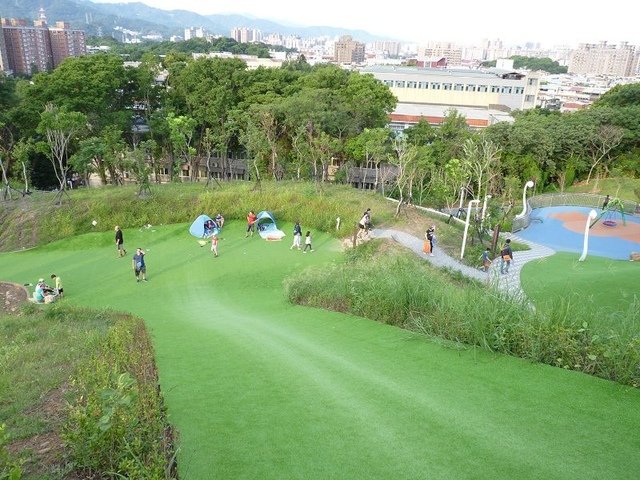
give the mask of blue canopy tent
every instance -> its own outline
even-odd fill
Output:
[[[213,235],[219,235],[219,230],[218,226],[215,221],[208,216],[203,214],[197,217],[195,221],[192,224],[189,229],[189,233],[195,237],[202,239],[207,238]]]
[[[258,213],[256,223],[256,227],[261,237],[266,240],[271,241],[281,240],[285,235],[285,233],[278,229],[275,222],[275,219],[272,213],[267,211],[262,211]]]

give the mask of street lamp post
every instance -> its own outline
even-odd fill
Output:
[[[581,256],[579,259],[580,263],[585,260],[587,256],[588,246],[588,241],[589,231],[591,223],[597,216],[597,212],[592,209],[589,213],[585,226],[584,240],[583,245],[583,251]]]
[[[531,188],[535,185],[533,181],[527,181],[525,185],[523,191],[523,209],[521,213],[514,218],[519,218],[523,217],[526,213],[527,209],[526,200],[526,192],[527,188]]]
[[[468,230],[470,221],[471,213],[471,209],[474,204],[478,205],[481,200],[471,200],[468,205],[464,231],[462,244],[460,258],[463,260],[466,243]]]

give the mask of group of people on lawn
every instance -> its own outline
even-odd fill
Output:
[[[33,301],[37,303],[51,303],[62,297],[64,295],[64,291],[61,278],[55,274],[51,274],[51,278],[54,283],[54,287],[51,287],[45,283],[45,279],[40,278],[36,284],[33,296]]]
[[[138,247],[132,259],[132,268],[137,282],[141,281],[146,282],[146,266],[144,257],[146,253],[143,249]],[[123,233],[119,226],[115,226],[115,241],[118,257],[124,257],[126,254],[126,250],[124,246],[124,242]]]
[[[55,282],[55,287],[49,287],[42,278],[38,280],[33,296],[33,300],[38,303],[51,303],[63,295],[62,279],[53,273],[50,278]],[[213,220],[208,220],[205,224],[204,237],[211,237],[211,250],[217,258],[218,254],[218,235],[224,224],[224,218],[219,212]],[[290,249],[304,250],[302,253],[313,252],[311,231],[306,231],[304,249],[301,244],[302,236],[302,229],[299,221],[296,221],[293,230],[293,242]],[[147,282],[145,258],[146,252],[141,248],[137,248],[132,260],[132,268],[137,282]],[[511,240],[507,239],[500,253],[500,274],[508,274],[513,257],[513,252],[511,246]],[[433,257],[436,240],[435,225],[431,225],[426,231],[423,252]],[[371,209],[368,207],[358,223],[359,233],[363,236],[368,234],[372,226],[371,219]],[[115,240],[118,257],[123,257],[127,254],[124,244],[123,233],[119,226],[115,226]],[[247,216],[247,228],[245,238],[254,234],[257,217],[254,212],[250,211]],[[487,272],[492,262],[490,256],[490,247],[481,254],[482,269]]]

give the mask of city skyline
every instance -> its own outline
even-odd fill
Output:
[[[606,9],[592,10],[584,7],[584,3],[571,0],[564,2],[541,0],[529,9],[505,0],[499,0],[486,4],[464,0],[449,4],[426,5],[418,0],[406,0],[396,9],[363,8],[361,4],[332,0],[323,1],[320,8],[300,8],[299,2],[283,0],[276,2],[266,2],[254,0],[240,0],[233,3],[233,10],[229,10],[229,3],[219,6],[200,0],[92,0],[96,3],[127,3],[139,1],[147,5],[165,10],[188,10],[202,15],[221,14],[240,14],[274,21],[287,25],[310,26],[326,26],[365,30],[372,34],[408,42],[423,43],[430,41],[447,41],[463,44],[476,44],[485,39],[499,39],[508,44],[522,45],[526,42],[540,43],[544,47],[567,45],[574,47],[579,43],[595,43],[606,41],[616,44],[626,41],[634,45],[640,45],[640,30],[634,27],[634,15],[621,14],[630,8],[620,0],[610,0],[606,5]]]

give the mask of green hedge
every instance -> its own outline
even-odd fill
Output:
[[[548,316],[538,312],[522,301],[504,296],[481,284],[434,269],[425,262],[417,262],[414,255],[382,243],[372,242],[364,248],[349,254],[349,260],[344,264],[301,272],[285,281],[286,292],[291,302],[350,313],[445,339],[572,370],[576,370],[637,387],[640,385],[640,336],[627,332],[607,332],[593,331],[590,327],[602,313],[579,305],[558,304]],[[638,317],[638,309],[628,311],[628,315]]]

